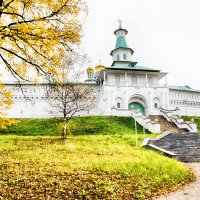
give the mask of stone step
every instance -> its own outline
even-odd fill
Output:
[[[151,145],[151,149],[152,147],[152,145],[161,149],[166,150],[164,151],[170,152],[175,155],[177,155],[175,157],[179,160],[185,162],[200,162],[200,133],[192,133],[186,132],[188,133],[168,133],[164,135],[164,134],[160,136],[156,139],[149,139],[146,145],[148,148],[148,144]],[[169,156],[171,157],[171,153]]]
[[[180,161],[185,162],[199,162],[199,160],[200,154],[196,154],[194,155],[179,155],[176,157],[175,158]]]
[[[183,129],[179,129],[174,123],[170,122],[167,121],[163,116],[159,115],[150,115],[149,118],[153,121],[157,120],[160,125],[162,133],[163,132],[169,131],[172,132],[185,132],[188,130]]]

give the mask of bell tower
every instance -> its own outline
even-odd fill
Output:
[[[115,49],[112,50],[110,54],[113,58],[113,62],[117,61],[124,62],[129,62],[131,61],[131,57],[134,52],[131,48],[128,47],[126,40],[126,36],[128,33],[128,31],[126,29],[122,28],[122,22],[123,21],[119,20],[119,27],[118,29],[114,31],[114,33],[116,36],[116,42]]]

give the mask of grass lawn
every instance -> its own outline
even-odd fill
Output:
[[[193,175],[183,164],[172,159],[167,158],[160,154],[140,147],[141,143],[145,136],[140,131],[139,138],[139,147],[135,147],[135,135],[132,126],[132,122],[130,118],[104,117],[82,117],[74,119],[75,128],[72,135],[65,141],[61,139],[56,127],[60,120],[58,119],[24,120],[19,124],[6,130],[0,130],[0,167],[0,199],[93,199],[148,199],[156,195],[173,190],[183,184],[188,182],[193,179]],[[15,135],[9,135],[10,132]]]

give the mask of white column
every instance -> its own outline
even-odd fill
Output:
[[[164,103],[163,92],[161,92],[160,96],[161,98],[160,97],[161,100],[160,105],[163,109],[164,107]]]
[[[145,85],[147,88],[148,84],[148,76],[146,72],[145,77]]]
[[[166,109],[169,109],[169,92],[166,92]]]
[[[124,98],[122,108],[126,109],[126,91],[124,91]]]
[[[147,115],[151,114],[151,109],[152,111],[151,104],[152,106],[151,99],[151,92],[149,90],[148,95],[148,100],[147,98],[148,103],[147,101],[148,109],[148,113],[146,113]]]
[[[129,85],[128,84],[127,73],[125,71],[125,86]]]

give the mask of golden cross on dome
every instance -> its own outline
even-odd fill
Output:
[[[123,21],[124,20],[120,19],[118,20],[119,24],[122,24]]]

